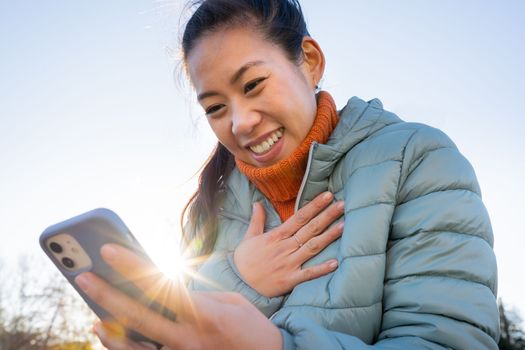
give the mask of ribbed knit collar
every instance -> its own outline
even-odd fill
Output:
[[[337,123],[339,118],[337,112],[335,102],[328,92],[322,91],[318,93],[317,102],[317,115],[311,128],[304,140],[294,152],[287,158],[282,160],[275,164],[268,167],[256,167],[236,158],[236,164],[240,172],[246,176],[270,201],[283,221],[293,215],[295,201],[299,191],[306,168],[309,150],[313,141],[323,144],[326,143]]]

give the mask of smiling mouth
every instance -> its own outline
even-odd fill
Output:
[[[259,144],[258,145],[250,146],[249,149],[253,152],[258,155],[261,155],[266,153],[269,152],[282,136],[283,134],[284,128],[280,128],[274,132],[265,140]]]

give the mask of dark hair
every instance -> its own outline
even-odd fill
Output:
[[[197,8],[187,23],[183,34],[182,43],[183,56],[186,63],[188,55],[195,46],[198,39],[206,35],[228,27],[243,26],[250,27],[262,34],[265,38],[280,47],[291,61],[300,62],[302,58],[302,42],[304,37],[309,35],[300,5],[297,0],[201,0],[192,2],[189,6]],[[188,210],[188,227],[183,227],[183,238],[185,245],[196,250],[195,255],[205,255],[212,251],[216,241],[218,205],[220,194],[224,192],[225,184],[235,164],[233,155],[219,142],[203,167],[199,179],[198,188],[186,205],[181,216],[181,225]]]

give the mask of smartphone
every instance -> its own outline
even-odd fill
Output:
[[[146,297],[139,288],[105,263],[100,254],[100,250],[103,245],[109,243],[118,244],[133,251],[140,256],[151,262],[144,250],[117,214],[108,209],[98,208],[48,227],[40,236],[40,245],[47,255],[64,276],[101,320],[110,321],[115,321],[108,312],[90,299],[74,282],[75,277],[83,272],[89,271],[97,275],[134,299],[142,303],[151,309],[174,321],[176,320],[175,313]],[[127,337],[135,341],[143,341],[152,343],[160,349],[161,345],[151,340],[137,332],[125,329]]]

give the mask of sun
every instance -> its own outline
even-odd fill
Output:
[[[157,266],[160,271],[167,277],[172,280],[177,280],[181,278],[185,272],[186,268],[187,268],[185,259],[181,255],[178,250],[174,250],[168,253],[160,250],[155,253],[153,253],[151,257],[154,262]]]
[[[138,239],[146,253],[160,271],[168,278],[174,280],[178,280],[183,276],[186,265],[185,261],[180,252],[180,236],[170,232],[161,232],[153,230],[150,235],[138,235]]]
[[[205,256],[199,257],[191,257],[190,249],[183,253],[180,244],[180,239],[181,235],[165,232],[160,232],[153,231],[151,235],[138,237],[144,249],[157,268],[164,276],[170,280],[185,284],[192,280],[198,280],[202,283],[206,284],[213,288],[221,289],[216,283],[200,276],[196,271],[206,258]],[[197,242],[191,242],[190,246],[194,246]]]

